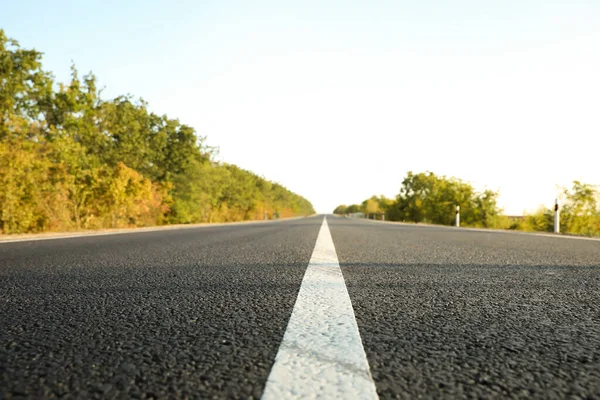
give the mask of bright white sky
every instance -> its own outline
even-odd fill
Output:
[[[106,98],[128,93],[144,98],[155,112],[177,118],[208,137],[208,143],[220,147],[220,158],[273,180],[310,199],[319,212],[331,212],[337,204],[359,202],[377,193],[394,198],[407,171],[431,171],[468,180],[479,189],[489,188],[501,191],[500,203],[509,215],[552,204],[558,187],[577,179],[589,183],[600,184],[600,1],[591,0],[535,1],[531,0],[497,1],[472,0],[454,1],[251,1],[114,1],[89,2],[0,0],[0,27],[24,46],[45,52],[44,65],[62,81],[67,81],[71,59],[83,73],[92,70],[99,78]]]

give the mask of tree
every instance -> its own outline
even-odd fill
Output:
[[[52,77],[41,69],[41,53],[34,50],[22,50],[17,41],[6,37],[4,30],[0,29],[0,140],[10,135],[23,134],[29,139],[34,139],[43,133],[43,121],[39,120],[42,108],[52,90]],[[31,122],[29,129],[11,129],[12,124],[20,124],[21,120]]]
[[[355,204],[351,204],[353,205],[348,206],[347,211],[347,213],[351,214],[361,212],[361,205]]]
[[[333,212],[334,214],[343,215],[347,213],[347,211],[348,207],[345,205],[340,205],[336,207]]]
[[[568,233],[587,235],[587,236],[600,235],[600,213],[599,200],[600,194],[597,186],[582,183],[579,181],[574,181],[571,190],[563,189],[563,206],[561,212],[561,231]]]
[[[52,75],[42,70],[41,53],[34,50],[23,50],[0,29],[0,232],[5,233],[151,225],[163,223],[185,223],[240,220],[262,218],[265,212],[286,216],[311,214],[315,212],[309,201],[279,185],[233,165],[213,161],[214,149],[205,144],[205,138],[198,136],[193,128],[171,118],[150,113],[146,102],[129,96],[119,96],[111,100],[101,100],[95,77],[91,72],[81,78],[73,64],[70,82],[54,84]]]
[[[499,215],[500,211],[497,206],[497,193],[487,189],[482,193],[477,193],[471,185],[456,178],[448,178],[444,176],[438,176],[431,172],[417,173],[409,172],[402,182],[401,188],[395,202],[389,203],[386,207],[388,219],[400,221],[422,222],[446,225],[453,225],[455,217],[455,209],[457,205],[461,207],[461,220],[463,225],[488,227],[494,225],[495,218]],[[385,204],[383,197],[378,204]]]
[[[365,214],[370,214],[380,212],[379,203],[376,196],[374,196],[364,201],[361,208],[362,210]]]

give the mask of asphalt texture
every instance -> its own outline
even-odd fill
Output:
[[[365,350],[380,398],[528,398],[551,399],[567,398],[600,399],[600,242],[504,233],[486,233],[455,229],[378,223],[371,221],[327,218],[354,309]]]
[[[322,222],[322,216],[288,221],[0,244],[0,398],[260,398],[280,345]],[[502,233],[488,233],[445,228],[388,224],[327,216],[328,222],[379,398],[600,398],[600,242]]]
[[[316,218],[256,224],[65,239],[0,244],[0,398],[260,398],[292,311],[323,218]]]

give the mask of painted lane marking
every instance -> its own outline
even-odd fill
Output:
[[[324,218],[312,256],[303,279],[293,311],[273,366],[266,384],[262,399],[268,400],[303,398],[378,399],[376,389],[372,379],[350,299],[340,267],[326,218]]]

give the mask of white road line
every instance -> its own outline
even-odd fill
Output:
[[[303,279],[295,305],[263,394],[262,399],[270,400],[301,398],[378,399],[376,389],[371,376],[349,296],[339,264],[334,245],[326,219],[324,218],[311,259]]]

